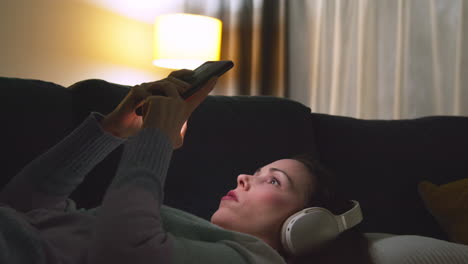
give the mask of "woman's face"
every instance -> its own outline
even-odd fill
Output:
[[[237,179],[237,188],[229,192],[222,198],[218,209],[211,218],[211,222],[226,229],[245,233],[259,237],[272,246],[275,247],[280,238],[280,232],[283,222],[290,216],[296,212],[304,208],[308,196],[312,190],[314,184],[313,179],[308,170],[301,162],[291,159],[282,159],[269,164],[257,170],[253,175],[243,174],[239,175]]]

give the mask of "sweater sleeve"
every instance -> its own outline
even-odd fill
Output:
[[[144,129],[126,142],[120,163],[115,176],[105,195],[97,216],[94,234],[95,234],[90,254],[90,263],[170,263],[171,242],[161,224],[160,210],[163,197],[163,187],[172,154],[172,146],[167,136],[157,129]]]
[[[93,113],[66,137],[46,152],[35,159],[20,171],[4,188],[0,193],[0,202],[22,212],[26,212],[38,208],[64,208],[66,205],[66,200],[71,192],[81,183],[88,172],[124,141],[104,131],[100,125],[101,115],[97,113]]]
[[[172,146],[167,136],[157,129],[144,129],[136,136],[126,142],[119,167],[114,178],[105,195],[97,216],[93,240],[90,247],[89,262],[93,264],[102,263],[124,264],[129,263],[149,264],[158,263],[234,263],[238,264],[247,263],[284,263],[279,255],[271,249],[264,250],[268,247],[257,239],[243,238],[243,247],[229,231],[223,231],[199,220],[194,216],[187,214],[180,214],[168,213],[172,215],[170,223],[165,222],[162,215],[163,188],[172,153]],[[166,228],[175,229],[176,233],[168,232]],[[259,255],[254,254],[259,251]]]

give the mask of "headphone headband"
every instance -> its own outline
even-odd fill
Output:
[[[363,218],[359,203],[355,200],[351,200],[352,204],[353,202],[353,207],[349,210],[341,215],[335,216],[339,227],[339,231],[342,232],[353,227],[362,221]]]

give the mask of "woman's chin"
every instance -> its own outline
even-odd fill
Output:
[[[235,220],[232,216],[227,208],[222,207],[220,206],[216,212],[212,215],[210,220],[211,222],[212,223],[223,228],[227,229],[231,229],[230,227],[235,221]]]

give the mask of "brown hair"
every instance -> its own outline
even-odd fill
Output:
[[[341,214],[350,209],[353,203],[341,196],[337,190],[336,179],[333,174],[324,167],[318,160],[306,154],[292,156],[291,159],[298,161],[304,165],[308,170],[313,178],[312,184],[309,196],[307,199],[305,208],[312,207],[323,207],[335,214]]]
[[[369,246],[367,238],[360,232],[355,227],[340,234],[336,239],[319,250],[313,251],[308,254],[300,256],[290,256],[287,260],[289,264],[314,263],[325,263],[329,264],[334,263],[350,263],[371,264],[373,263],[368,250]],[[301,162],[307,168],[314,179],[311,188],[310,196],[308,197],[305,208],[310,207],[322,207],[327,209],[336,215],[344,213],[351,208],[352,202],[340,194],[337,189],[337,182],[335,176],[322,165],[318,160],[306,154],[292,156],[291,159]]]

